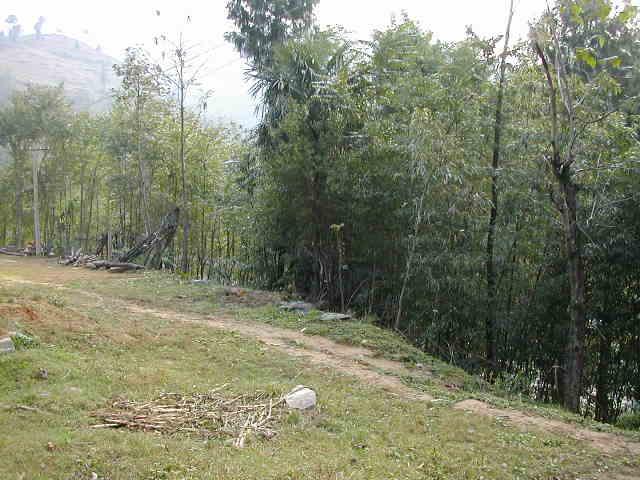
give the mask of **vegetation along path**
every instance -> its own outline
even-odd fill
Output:
[[[515,427],[520,430],[547,433],[570,438],[577,443],[598,451],[605,457],[635,458],[640,454],[640,443],[616,433],[597,431],[560,420],[517,410],[513,408],[499,408],[481,400],[446,396],[447,390],[456,390],[457,386],[443,381],[444,389],[439,389],[435,380],[433,390],[428,389],[434,375],[430,366],[412,365],[380,355],[379,351],[360,345],[349,345],[322,336],[309,334],[303,329],[284,328],[260,322],[258,317],[274,310],[257,309],[258,314],[242,318],[248,309],[233,309],[234,300],[266,304],[275,301],[277,297],[272,294],[245,291],[237,289],[217,290],[177,281],[173,277],[153,273],[122,276],[80,268],[62,267],[50,261],[27,259],[0,259],[0,287],[9,288],[22,287],[50,292],[58,292],[71,301],[67,309],[81,314],[92,309],[107,310],[129,318],[136,324],[157,321],[169,322],[174,331],[193,325],[210,327],[261,342],[265,347],[298,359],[309,370],[324,368],[350,376],[369,386],[379,388],[402,401],[425,402],[435,405],[442,403],[468,415],[491,417],[506,428]],[[207,311],[197,300],[207,296],[203,292],[222,292],[222,299],[232,298],[226,304]],[[593,478],[635,478],[628,472],[618,475],[608,471],[607,476]],[[178,286],[173,299],[166,296],[170,286]],[[412,388],[412,383],[422,383],[424,388]]]

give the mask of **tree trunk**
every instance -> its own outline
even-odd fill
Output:
[[[142,204],[142,213],[145,232],[145,236],[147,236],[151,233],[150,204],[150,179],[147,162],[143,155],[142,142],[142,121],[143,109],[141,103],[142,100],[140,91],[138,91],[136,102],[137,155],[138,159],[138,165],[140,177],[140,184]]]
[[[595,412],[595,417],[597,421],[604,422],[609,422],[611,418],[610,411],[609,388],[609,370],[611,359],[611,340],[608,333],[605,319],[605,325],[599,339],[599,357],[597,369],[596,399]]]
[[[575,159],[570,148],[566,160],[562,158],[560,143],[561,139],[559,126],[558,97],[558,87],[563,97],[569,96],[561,82],[556,86],[545,54],[540,44],[536,43],[535,48],[542,63],[549,90],[552,129],[551,138],[552,155],[548,160],[557,182],[561,199],[556,205],[562,216],[563,230],[567,259],[568,277],[570,288],[570,302],[568,307],[569,321],[563,371],[562,392],[564,406],[571,411],[578,412],[580,408],[580,397],[582,386],[582,376],[584,368],[584,348],[586,329],[585,285],[585,275],[577,219],[578,206],[577,189],[571,168]],[[576,131],[572,111],[567,111],[571,131]],[[556,66],[564,65],[560,57],[561,53],[556,44]],[[557,68],[559,76],[561,70]]]
[[[35,242],[36,256],[41,256],[41,249],[40,220],[39,201],[39,193],[38,188],[39,184],[38,179],[38,167],[37,154],[36,152],[32,152],[33,198],[34,229]]]
[[[491,172],[491,207],[487,237],[486,260],[487,304],[486,329],[485,333],[486,347],[486,358],[493,369],[497,360],[496,333],[497,315],[497,289],[495,259],[495,236],[499,202],[498,175],[500,164],[501,142],[503,123],[503,103],[506,80],[506,64],[513,13],[513,0],[511,0],[505,38],[504,48],[501,58],[499,83],[495,114],[493,150]]]
[[[570,180],[569,171],[558,176],[564,205],[562,213],[570,288],[569,323],[567,334],[567,343],[565,355],[564,382],[564,406],[574,412],[579,411],[583,369],[584,369],[584,347],[586,328],[585,301],[585,275],[577,221],[577,186]]]
[[[186,167],[185,152],[185,140],[184,127],[185,99],[184,99],[186,87],[184,83],[184,78],[183,65],[184,59],[181,57],[180,76],[180,89],[179,93],[180,97],[180,150],[181,172],[182,194],[182,221],[183,227],[182,264],[181,268],[183,273],[189,273],[189,236],[190,232],[189,215],[187,201]]]
[[[16,223],[15,228],[15,235],[14,239],[17,248],[21,249],[23,246],[23,194],[24,188],[23,165],[23,150],[17,147],[13,152],[15,168],[15,219]]]

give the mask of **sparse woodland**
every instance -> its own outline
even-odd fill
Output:
[[[606,0],[558,0],[544,16],[533,20],[529,40],[516,44],[507,26],[493,38],[481,38],[470,29],[462,42],[442,43],[408,17],[398,18],[365,42],[353,42],[339,29],[321,30],[314,25],[315,0],[228,0],[228,12],[237,29],[226,36],[246,60],[253,93],[260,101],[259,124],[253,131],[206,120],[206,101],[197,101],[189,49],[174,45],[164,66],[140,49],[131,48],[116,69],[122,85],[114,94],[111,111],[98,115],[71,110],[63,89],[35,86],[16,92],[0,109],[0,140],[11,160],[0,168],[0,246],[24,247],[39,235],[43,254],[95,253],[100,244],[116,257],[159,229],[170,212],[178,212],[176,236],[159,251],[152,266],[173,270],[184,276],[258,288],[286,290],[343,311],[350,310],[400,332],[420,348],[530,398],[561,405],[608,423],[640,407],[640,187],[639,146],[640,38],[635,7]]]

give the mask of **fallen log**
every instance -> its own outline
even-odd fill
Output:
[[[98,258],[96,255],[87,255],[79,257],[73,264],[75,266],[83,266],[94,261]]]
[[[121,262],[101,261],[103,260],[97,261],[98,260],[91,262],[86,264],[86,268],[99,269],[103,268],[110,271],[114,273],[119,272],[142,270],[146,267],[133,263]]]
[[[139,257],[144,257],[143,265],[155,268],[159,268],[162,262],[162,255],[165,250],[172,242],[177,229],[179,219],[180,209],[176,207],[168,214],[164,218],[158,230],[152,233],[118,258],[119,262],[130,262]]]
[[[7,250],[3,248],[0,248],[0,254],[2,254],[12,256],[18,256],[23,257],[21,256],[26,256],[26,254],[18,252],[14,252]]]

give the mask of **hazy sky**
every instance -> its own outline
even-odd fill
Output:
[[[253,103],[247,93],[247,86],[243,77],[244,64],[232,48],[224,42],[223,34],[231,28],[226,18],[226,0],[153,0],[3,0],[0,15],[4,19],[9,14],[16,14],[26,33],[31,33],[39,15],[46,16],[43,33],[61,33],[81,39],[93,46],[100,44],[104,52],[121,59],[125,47],[138,44],[151,46],[152,38],[159,33],[168,33],[170,37],[182,29],[189,40],[201,44],[201,50],[207,53],[207,71],[203,83],[215,92],[209,103],[209,111],[247,125],[253,124]],[[466,25],[472,25],[475,31],[482,35],[499,35],[505,28],[508,0],[321,0],[316,13],[320,25],[342,25],[357,39],[367,39],[373,30],[380,29],[389,23],[392,15],[405,11],[439,39],[456,40],[463,37]],[[526,35],[528,21],[541,13],[546,4],[546,0],[516,0],[517,8],[513,26],[517,37]],[[186,17],[191,16],[191,22],[185,25]],[[155,14],[155,10],[160,10],[160,17]]]

